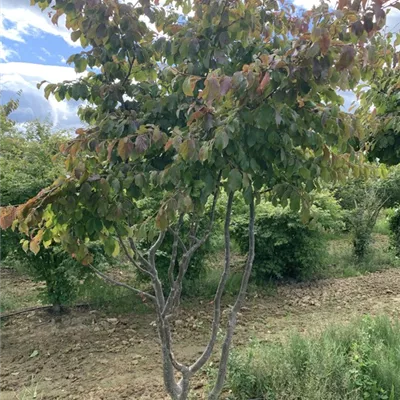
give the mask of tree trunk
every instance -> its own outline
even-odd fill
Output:
[[[226,376],[228,359],[234,331],[237,324],[237,315],[244,302],[250,276],[252,269],[254,259],[255,247],[254,229],[255,215],[254,199],[252,194],[252,196],[249,207],[250,211],[249,224],[249,250],[246,264],[242,279],[240,290],[235,303],[230,313],[226,335],[222,348],[221,356],[217,378],[215,385],[209,395],[209,400],[217,400],[219,397],[222,391]]]

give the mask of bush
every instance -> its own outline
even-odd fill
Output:
[[[55,310],[58,311],[62,305],[70,304],[76,299],[79,287],[88,277],[92,275],[91,270],[75,260],[67,253],[58,247],[44,248],[36,255],[30,252],[25,253],[20,245],[15,247],[4,261],[5,264],[15,268],[27,274],[37,281],[42,281],[46,282],[46,286],[42,290],[40,296],[43,303],[53,305]],[[103,265],[108,262],[100,245],[92,245],[91,250],[94,255],[94,259],[93,263],[98,267]]]
[[[400,321],[392,323],[385,317],[367,318],[354,322],[348,326],[333,327],[316,337],[293,336],[283,344],[265,344],[253,343],[248,349],[239,351],[233,354],[230,360],[228,379],[228,385],[234,399],[303,400],[361,400],[365,399],[376,400],[394,400],[400,398]]]
[[[17,251],[20,246],[20,241],[21,237],[20,234],[9,229],[10,230],[0,230],[0,257],[1,261],[5,260],[7,257]]]
[[[253,266],[253,273],[256,283],[264,283],[272,279],[285,279],[289,278],[304,279],[312,277],[323,265],[323,257],[326,251],[325,240],[315,224],[304,224],[300,219],[299,215],[281,207],[273,207],[269,202],[258,208],[255,226],[255,258]],[[236,217],[233,223],[233,237],[237,242],[241,251],[245,253],[248,249],[248,227],[245,217]]]
[[[389,223],[389,224],[391,240],[392,245],[395,250],[397,256],[400,256],[400,208],[396,209],[393,214],[390,218]]]

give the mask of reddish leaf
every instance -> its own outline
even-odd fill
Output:
[[[164,147],[165,151],[168,151],[173,144],[173,140],[171,139],[169,139],[165,145]]]
[[[321,52],[323,55],[327,54],[328,51],[330,47],[331,41],[331,39],[329,34],[326,30],[322,35],[319,41],[319,44]]]
[[[191,115],[189,119],[187,125],[188,123],[188,127],[189,126],[196,120],[204,116],[207,111],[207,108],[205,107],[201,107],[200,109],[193,113]]]
[[[336,65],[336,69],[337,68],[339,72],[347,68],[353,63],[355,56],[355,50],[353,46],[350,45],[348,46],[343,47],[341,55],[339,60]]]
[[[158,213],[156,219],[156,225],[160,230],[164,231],[168,226],[168,222],[167,215],[163,209],[161,209]]]
[[[107,150],[108,152],[108,161],[112,160],[111,159],[113,149],[117,141],[115,140],[113,140],[108,146]]]
[[[267,70],[264,76],[259,85],[257,89],[257,93],[261,95],[267,85],[269,84],[270,80],[270,75]]]
[[[144,134],[137,136],[136,140],[135,141],[135,147],[136,151],[140,154],[144,153],[147,149],[149,145],[148,140],[148,136]]]
[[[58,21],[59,17],[63,14],[63,10],[62,9],[58,9],[54,15],[52,16],[51,21],[53,24],[58,26]]]
[[[232,83],[232,78],[227,76],[224,76],[220,81],[220,92],[222,96],[226,95],[229,90],[231,89]]]
[[[134,146],[135,145],[131,142],[130,138],[126,137],[126,138],[121,139],[118,144],[118,154],[124,161],[128,159],[133,150]]]
[[[205,82],[205,88],[202,93],[198,96],[203,98],[207,103],[211,105],[212,102],[220,96],[220,84],[217,78],[213,76],[210,76]]]
[[[8,206],[6,207],[1,207],[0,210],[0,228],[4,230],[9,228],[12,224],[16,217],[17,209],[17,207],[12,206]]]
[[[42,240],[43,235],[43,231],[41,230],[40,229],[36,236],[32,239],[29,246],[31,251],[36,255],[37,255],[40,250],[40,244]]]

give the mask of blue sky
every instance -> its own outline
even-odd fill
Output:
[[[50,97],[49,102],[43,97],[43,90],[36,89],[36,84],[46,79],[51,82],[56,83],[67,79],[71,80],[77,77],[74,69],[66,64],[66,59],[72,54],[80,51],[80,47],[70,39],[70,32],[64,27],[64,20],[60,18],[59,27],[52,25],[47,12],[41,12],[39,8],[29,6],[30,0],[0,0],[0,39],[0,79],[2,95],[1,102],[5,102],[16,95],[17,91],[22,90],[19,109],[12,115],[13,119],[21,123],[37,118],[50,121],[56,128],[73,129],[81,125],[77,115],[78,103],[73,101],[58,103],[55,99]],[[388,30],[398,32],[400,28],[400,11],[392,12],[388,18]],[[294,4],[308,8],[319,3],[319,0],[294,0]],[[349,105],[354,98],[352,94],[344,93],[346,104]],[[335,6],[336,0],[330,0],[331,5]]]

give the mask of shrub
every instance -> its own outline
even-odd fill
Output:
[[[272,279],[285,279],[289,278],[300,279],[310,278],[316,273],[323,263],[323,256],[325,252],[325,240],[315,224],[304,224],[297,214],[281,207],[274,207],[269,203],[264,203],[258,210],[255,227],[255,257],[253,269],[253,274],[257,283],[264,283]],[[233,223],[233,237],[238,243],[241,252],[247,252],[248,246],[248,227],[245,219],[241,217],[236,217]]]
[[[40,297],[43,303],[49,303],[53,305],[55,311],[59,311],[62,305],[71,304],[76,298],[79,286],[92,274],[90,269],[84,266],[58,247],[44,248],[36,255],[30,252],[25,253],[20,246],[13,248],[12,253],[9,253],[7,258],[4,263],[22,271],[28,274],[36,281],[44,281],[47,285],[42,289]],[[91,246],[91,250],[94,255],[94,264],[101,268],[107,261],[101,246],[95,244]]]
[[[314,200],[313,204],[311,208],[311,214],[313,218],[313,223],[315,223],[324,230],[330,232],[341,232],[345,230],[345,219],[346,215],[345,211],[341,206],[338,201],[329,190],[324,190],[314,194]]]
[[[395,250],[397,256],[400,256],[400,208],[399,208],[394,211],[394,212],[392,216],[390,217],[389,224],[391,240],[392,245]]]
[[[361,400],[365,399],[376,400],[394,400],[400,398],[400,321],[392,322],[386,317],[373,318],[368,317],[354,322],[347,326],[331,327],[318,336],[310,337],[294,336],[284,343],[265,344],[255,343],[245,350],[238,351],[232,355],[229,367],[228,385],[235,399],[239,399],[300,400]]]

